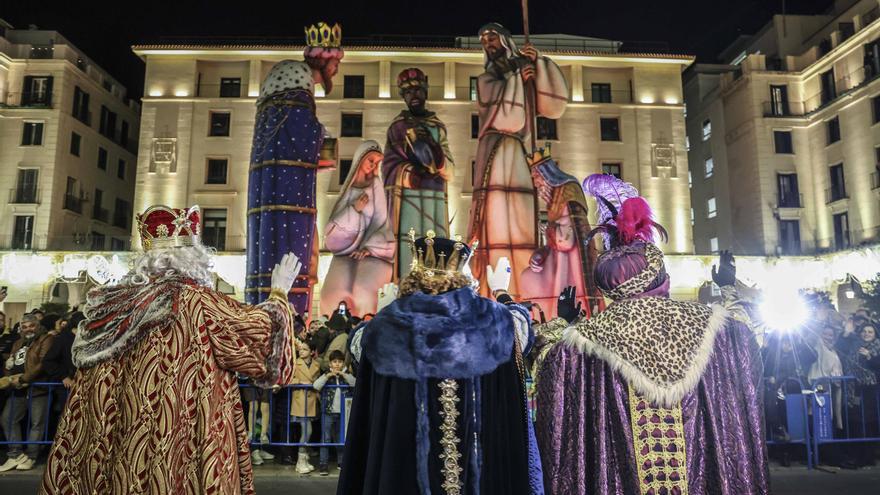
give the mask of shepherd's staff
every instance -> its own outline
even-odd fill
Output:
[[[536,106],[537,92],[534,77],[525,82],[526,90],[526,113],[530,129],[531,151],[533,155],[537,150],[536,133],[537,135],[537,115]],[[521,0],[524,36],[526,45],[530,44],[530,40],[528,0]],[[535,64],[535,78],[537,75],[537,70]],[[531,60],[526,59],[529,64]]]

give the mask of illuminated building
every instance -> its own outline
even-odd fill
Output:
[[[826,15],[777,15],[755,35],[740,38],[722,53],[723,65],[694,64],[685,74],[685,95],[696,253],[707,253],[729,248],[739,255],[793,255],[840,251],[880,241],[880,125],[880,21],[880,7],[876,1],[837,1]]]

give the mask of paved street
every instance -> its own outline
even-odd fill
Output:
[[[800,466],[791,468],[772,468],[773,495],[876,495],[880,486],[880,468],[874,468],[851,471],[826,472],[815,470],[810,472]],[[256,487],[258,493],[267,494],[295,493],[299,495],[331,495],[335,493],[336,477],[298,476],[290,467],[268,466],[257,468]],[[36,471],[25,473],[0,474],[0,493],[17,494],[28,494],[36,492],[40,474]]]

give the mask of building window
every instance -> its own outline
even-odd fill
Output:
[[[345,181],[350,171],[352,164],[353,159],[341,159],[339,163],[340,164],[338,182],[339,185],[342,185]]]
[[[557,131],[557,120],[538,116],[537,119],[537,139],[542,140],[558,140]]]
[[[98,168],[102,170],[107,170],[108,156],[107,150],[101,147],[98,147],[98,153],[97,164]]]
[[[16,187],[13,198],[13,202],[19,204],[36,204],[38,201],[37,195],[38,191],[37,187],[38,181],[38,169],[19,169],[17,176]]]
[[[788,98],[787,93],[787,85],[770,85],[771,101],[771,114],[775,116],[783,116],[790,115]]]
[[[240,97],[241,93],[241,78],[221,78],[220,87],[220,97],[229,97],[236,98]]]
[[[102,207],[103,203],[103,191],[96,188],[94,192],[93,205],[93,219],[100,221],[105,223],[109,221],[109,212]]]
[[[869,81],[880,74],[880,40],[873,40],[864,46],[865,55],[864,56],[865,78],[865,82]]]
[[[205,209],[203,215],[203,230],[202,239],[205,245],[215,248],[218,251],[225,251],[226,245],[227,209]]]
[[[479,136],[480,127],[479,116],[478,114],[472,114],[470,123],[471,123],[471,139],[477,139]]]
[[[688,187],[692,189],[693,183],[692,173],[689,169],[688,172]]]
[[[592,83],[591,87],[592,95],[592,103],[612,103],[611,84],[609,83]]]
[[[688,151],[689,152],[691,148],[690,145],[689,136],[686,135],[685,138],[686,151]]]
[[[21,106],[50,107],[51,105],[53,81],[53,77],[49,76],[25,76],[21,101]]]
[[[714,172],[714,161],[712,157],[710,157],[705,160],[704,164],[705,168],[705,178],[709,178],[713,176]]]
[[[115,202],[115,208],[113,218],[113,226],[118,227],[123,229],[127,229],[130,215],[130,206],[127,201],[117,198]]]
[[[123,159],[119,159],[118,161],[117,168],[117,176],[118,178],[123,180],[125,179],[126,167],[126,163]]]
[[[365,79],[363,75],[345,75],[343,83],[343,98],[356,98],[361,99],[365,97],[365,85],[364,83]]]
[[[853,22],[838,22],[838,27],[840,34],[840,41],[841,43],[851,37],[855,34],[855,28]]]
[[[113,251],[125,251],[126,249],[125,245],[125,241],[115,238],[111,238],[110,243],[110,250]]]
[[[226,137],[230,136],[230,126],[231,114],[228,112],[212,112],[210,114],[210,123],[209,136],[222,137]]]
[[[830,202],[838,201],[847,197],[843,165],[842,163],[829,167],[830,177],[830,182],[831,186],[828,195]]]
[[[801,254],[800,232],[799,221],[797,220],[779,220],[779,245],[781,253],[779,254],[788,255],[797,255]]]
[[[820,75],[821,89],[821,104],[823,105],[828,103],[836,97],[836,86],[834,76],[834,70],[832,69],[825,72]]]
[[[12,249],[21,250],[31,250],[33,246],[33,230],[34,216],[15,216],[12,244]]]
[[[81,138],[82,137],[78,134],[72,131],[71,138],[70,153],[75,156],[80,156]]]
[[[834,118],[826,122],[827,134],[827,144],[829,145],[839,141],[841,137],[839,121],[839,117],[834,117]]]
[[[622,180],[622,167],[620,163],[602,163],[602,174],[610,175]]]
[[[712,197],[707,200],[707,218],[715,218],[717,215],[717,211],[716,198]]]
[[[774,137],[775,153],[780,154],[794,154],[793,150],[792,131],[778,131],[778,130],[774,132]]]
[[[848,217],[848,212],[833,215],[833,222],[835,245],[836,250],[843,250],[849,248],[851,244]]]
[[[798,183],[797,174],[777,174],[777,203],[778,207],[791,208],[796,208],[801,207],[801,203]]]
[[[695,214],[694,209],[692,206],[690,209],[690,222],[691,226],[694,226],[695,224]]]
[[[871,103],[872,101],[872,117],[873,115],[872,123],[875,124],[880,122],[880,95],[879,95],[872,98]]]
[[[121,124],[121,128],[120,135],[119,144],[124,147],[128,147],[128,141],[129,125],[127,121],[123,120]]]
[[[77,213],[82,213],[82,199],[77,179],[67,176],[66,191],[64,201],[64,209]]]
[[[621,141],[620,137],[619,120],[618,118],[600,118],[601,141]]]
[[[102,251],[105,249],[106,237],[104,234],[95,231],[91,231],[91,241],[90,250],[95,251]]]
[[[79,120],[86,125],[90,125],[90,118],[89,105],[90,95],[77,86],[74,88],[74,97],[72,113],[73,117]]]
[[[717,237],[712,237],[714,238],[710,238],[709,242],[710,248],[710,252],[714,254],[719,252],[719,242]]]
[[[116,122],[117,117],[116,113],[110,111],[107,107],[102,105],[101,109],[99,125],[99,133],[107,137],[112,140],[115,140]]]
[[[469,97],[470,101],[476,101],[478,96],[478,77],[469,77]]]
[[[24,146],[38,146],[42,145],[43,128],[44,124],[41,122],[24,122],[23,127],[22,140],[21,144]]]
[[[702,127],[702,141],[707,141],[711,138],[712,130],[711,121],[708,119],[703,122]]]
[[[227,178],[228,160],[224,158],[211,158],[207,159],[206,176],[205,184],[227,184]]]
[[[341,116],[341,128],[340,137],[362,137],[362,132],[363,116],[360,114],[343,113]]]

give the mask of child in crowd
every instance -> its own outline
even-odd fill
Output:
[[[300,442],[304,444],[308,441],[311,422],[317,415],[318,392],[301,388],[297,388],[292,391],[291,407],[290,412],[291,420],[299,423],[301,427]],[[306,342],[298,342],[297,357],[292,384],[297,385],[307,385],[311,387],[320,374],[319,361],[313,356],[313,350],[310,344]],[[300,446],[296,467],[296,471],[301,474],[306,474],[314,471],[314,466],[309,463],[309,457],[305,446]]]
[[[340,421],[345,421],[341,416],[343,408],[342,404],[350,394],[348,389],[337,387],[341,385],[354,386],[356,380],[354,376],[346,372],[344,367],[345,361],[345,355],[341,351],[335,350],[329,353],[329,371],[315,381],[313,387],[321,393],[322,415],[322,443],[341,442],[345,439],[340,437]],[[321,476],[328,476],[329,449],[323,445],[320,449],[319,472]],[[337,465],[342,468],[343,452],[342,447],[337,447]]]

